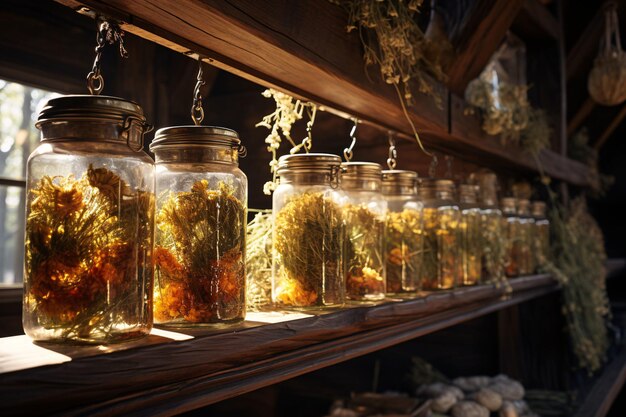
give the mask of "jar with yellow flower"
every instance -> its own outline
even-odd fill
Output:
[[[520,198],[517,202],[517,212],[520,223],[520,246],[521,250],[520,275],[529,275],[535,272],[536,267],[535,262],[535,256],[533,252],[535,237],[535,220],[532,216],[530,210],[530,202],[528,199]]]
[[[155,322],[166,325],[183,326],[199,326],[240,322],[244,319],[246,310],[245,295],[245,244],[247,204],[247,178],[237,165],[241,146],[237,133],[231,129],[209,126],[178,126],[159,129],[150,147],[156,157],[156,213],[154,310]]]
[[[382,168],[379,164],[368,162],[347,162],[342,164],[342,174],[341,187],[346,197],[346,203],[342,205],[346,223],[347,239],[346,261],[347,265],[346,288],[346,297],[351,300],[358,301],[380,300],[384,298],[386,290],[384,252],[384,231],[386,208],[386,202],[381,192],[382,174]]]
[[[383,191],[387,204],[385,250],[387,289],[388,294],[399,296],[414,294],[421,289],[421,272],[423,260],[423,204],[417,196],[417,172],[402,170],[385,170],[382,177]]]
[[[517,214],[517,199],[512,197],[506,197],[501,199],[501,209],[504,217],[503,221],[506,239],[506,263],[505,272],[507,277],[516,277],[520,275],[521,271],[521,265],[524,261],[522,252],[523,248],[523,243],[520,218]]]
[[[41,111],[36,125],[41,131],[41,143],[30,156],[27,169],[27,185],[23,325],[25,333],[36,341],[107,343],[123,341],[147,335],[152,328],[152,269],[154,194],[154,166],[152,160],[143,150],[143,136],[148,128],[141,107],[130,101],[108,96],[62,96],[49,100]]]
[[[482,215],[481,210],[477,202],[478,185],[461,184],[459,188],[459,203],[461,211],[461,221],[460,225],[462,264],[463,269],[461,285],[474,285],[480,282],[482,271],[483,246],[482,233]]]
[[[532,214],[535,220],[534,233],[534,249],[536,268],[540,267],[546,264],[551,259],[550,252],[550,222],[547,218],[546,213],[546,203],[542,201],[533,201],[531,205],[532,209]]]

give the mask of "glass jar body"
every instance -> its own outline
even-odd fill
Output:
[[[476,207],[464,207],[461,211],[461,221],[460,226],[462,242],[461,246],[463,271],[461,285],[476,285],[481,281],[483,252],[482,229],[482,214],[480,208]]]
[[[42,142],[29,158],[27,172],[25,267],[23,322],[25,333],[37,341],[61,341],[91,343],[108,343],[128,340],[149,334],[152,326],[152,297],[153,275],[152,261],[154,218],[154,164],[146,153],[132,151],[124,141],[81,139],[73,132],[68,140],[63,139],[63,124],[54,127],[54,141],[46,140],[47,128],[42,129]],[[112,135],[117,131],[111,126]],[[71,130],[71,122],[65,126]]]
[[[534,244],[535,244],[534,248],[536,268],[538,268],[544,265],[551,260],[550,249],[550,221],[544,218],[542,219],[536,219],[534,227],[534,237],[535,235]]]
[[[439,290],[452,289],[461,283],[463,278],[463,272],[461,252],[462,235],[460,227],[461,219],[461,213],[459,207],[450,200],[426,200],[424,210],[424,261],[422,279],[422,287],[426,290]]]
[[[523,276],[533,274],[536,268],[535,261],[535,256],[533,252],[535,237],[534,233],[535,231],[535,221],[533,218],[525,217],[520,217],[520,252],[519,274]]]
[[[523,242],[520,218],[515,215],[506,215],[503,220],[505,229],[506,243],[506,263],[505,272],[507,277],[516,277],[520,275],[521,269],[521,265],[524,261],[522,255]]]
[[[508,230],[508,225],[503,217],[502,212],[497,208],[493,207],[481,208],[482,235],[483,281],[488,282],[500,282],[505,275],[505,267],[507,260],[507,251],[508,247],[506,234]]]
[[[385,247],[385,258],[387,285],[387,293],[394,295],[413,294],[421,289],[421,273],[423,261],[423,226],[424,222],[423,215],[423,203],[413,195],[385,195],[387,205]]]
[[[351,300],[360,301],[380,300],[385,297],[386,289],[384,253],[385,222],[386,208],[387,204],[380,191],[345,189],[346,203],[342,205],[346,224],[347,239],[346,260],[347,265],[346,286],[346,297]]]
[[[220,323],[232,323],[241,321],[245,318],[246,306],[245,239],[247,219],[247,178],[235,163],[217,160],[215,150],[198,148],[192,152],[185,148],[157,150],[156,185],[157,195],[155,249],[155,281],[154,300],[155,322],[166,325],[183,326],[199,326]],[[194,153],[193,161],[187,157]]]
[[[273,211],[273,243],[272,298],[276,307],[301,309],[306,308],[335,307],[343,305],[345,301],[345,285],[346,267],[344,254],[346,233],[341,204],[344,199],[342,192],[331,186],[330,174],[315,174],[295,175],[281,174],[280,183],[273,195],[272,207]]]

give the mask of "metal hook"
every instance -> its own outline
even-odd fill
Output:
[[[396,168],[397,164],[397,153],[395,144],[395,140],[393,136],[393,132],[389,131],[388,133],[389,151],[388,155],[387,164],[390,170],[394,170]]]
[[[453,174],[452,173],[452,167],[454,159],[455,158],[449,155],[445,155],[444,158],[444,159],[446,163],[446,168],[445,177],[448,178],[452,178]]]
[[[349,147],[344,149],[343,154],[346,161],[346,162],[350,162],[350,161],[353,157],[353,150],[357,140],[355,134],[358,124],[358,120],[357,118],[353,118],[354,125],[353,126],[351,130],[349,135],[351,139],[351,143]]]
[[[193,94],[193,103],[191,109],[191,118],[195,125],[200,125],[204,118],[204,111],[202,105],[202,99],[201,89],[206,83],[204,80],[202,62],[202,57],[198,54],[198,73],[196,78],[197,82],[196,83]]]
[[[438,160],[437,156],[433,151],[432,156],[431,162],[430,164],[428,174],[430,178],[435,178],[436,174],[436,170],[438,165]]]

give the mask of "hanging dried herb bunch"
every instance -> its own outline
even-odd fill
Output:
[[[311,102],[305,102],[298,100],[287,94],[273,89],[267,89],[261,94],[267,98],[273,98],[276,104],[276,110],[272,113],[263,117],[262,121],[255,125],[255,127],[265,127],[271,130],[265,140],[268,152],[272,154],[272,159],[269,164],[272,175],[272,181],[266,182],[263,188],[264,194],[269,195],[274,191],[277,185],[277,170],[278,166],[277,153],[281,143],[281,135],[288,141],[291,146],[290,154],[298,153],[302,149],[308,152],[311,146],[310,136],[297,145],[291,136],[291,130],[294,123],[303,118],[303,113],[306,108],[308,116],[307,131],[310,133],[315,117],[317,106]]]
[[[130,338],[143,334],[142,328],[151,320],[151,299],[141,294],[151,294],[152,276],[151,260],[154,194],[140,190],[134,191],[116,174],[105,168],[94,168],[91,164],[86,172],[79,180],[72,176],[43,176],[29,192],[30,213],[26,221],[26,235],[25,250],[26,274],[31,278],[24,297],[25,308],[38,311],[38,326],[58,331],[58,338],[89,342]]]
[[[602,232],[593,218],[588,212],[584,197],[577,197],[568,208],[555,205],[550,214],[550,219],[552,230],[552,261],[539,260],[546,270],[554,275],[562,286],[562,311],[566,318],[571,341],[580,367],[592,373],[600,369],[605,359],[605,355],[609,345],[606,323],[609,312],[609,307],[605,284],[605,267],[606,255],[603,242]]]
[[[196,323],[229,322],[241,320],[245,314],[245,225],[246,211],[241,201],[233,195],[234,189],[221,181],[217,189],[211,189],[207,180],[195,181],[189,192],[170,193],[160,197],[165,199],[157,215],[157,230],[155,252],[155,293],[154,308],[156,321],[167,323]]]
[[[247,227],[246,254],[247,288],[246,293],[248,310],[257,310],[262,307],[271,304],[271,291],[272,245],[272,214],[271,210],[259,210]]]
[[[412,103],[412,84],[415,84],[420,92],[432,96],[441,106],[441,99],[433,84],[425,74],[432,76],[441,81],[445,81],[446,76],[439,63],[431,61],[427,58],[426,50],[429,46],[429,42],[415,20],[415,16],[422,4],[423,0],[411,0],[407,1],[397,0],[382,1],[374,0],[331,0],[331,2],[342,6],[348,13],[348,21],[347,32],[358,30],[364,49],[364,61],[366,66],[377,65],[383,80],[397,88],[402,98],[408,104]]]
[[[334,294],[343,294],[344,278],[343,252],[345,239],[345,227],[341,208],[331,199],[320,192],[308,192],[291,197],[287,202],[275,215],[274,224],[274,247],[277,265],[281,265],[274,271],[275,277],[274,300],[278,305],[301,307],[320,306],[342,302],[344,300],[335,300]]]
[[[381,238],[384,232],[384,222],[380,215],[372,211],[364,204],[349,204],[343,207],[343,211],[347,226],[347,261],[348,269],[346,281],[346,291],[349,298],[359,300],[384,298],[385,290],[385,281],[383,277],[383,242]]]

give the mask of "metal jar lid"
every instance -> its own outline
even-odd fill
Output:
[[[525,216],[529,216],[530,214],[530,201],[527,199],[523,198],[519,198],[517,201],[517,213],[520,215]]]
[[[205,146],[212,146],[238,149],[241,153],[245,152],[240,140],[236,131],[227,128],[214,126],[206,126],[186,125],[161,128],[156,132],[155,137],[150,146],[150,150],[154,152],[165,147],[182,147]]]
[[[289,172],[305,173],[336,172],[340,171],[341,162],[341,158],[337,155],[321,153],[306,153],[304,154],[300,154],[284,155],[280,157],[278,161],[277,174],[279,176]]]
[[[371,162],[346,162],[341,164],[342,169],[343,167],[342,176],[342,180],[375,180],[382,181],[382,166],[379,164]]]
[[[517,199],[513,197],[506,197],[501,199],[501,208],[503,213],[508,214],[516,214],[516,211]]]
[[[383,194],[390,195],[403,194],[401,195],[417,194],[417,186],[418,176],[416,172],[405,170],[383,170],[382,174]]]
[[[468,204],[477,204],[477,197],[479,186],[470,184],[461,184],[459,187],[459,199],[461,203]]]
[[[135,119],[143,124],[146,120],[141,107],[135,102],[116,97],[106,96],[84,95],[66,95],[50,99],[42,109],[39,114],[36,125],[38,128],[44,123],[52,121],[65,120],[114,120],[125,121],[129,119]]]
[[[546,213],[547,207],[545,202],[541,201],[532,201],[531,204],[531,209],[532,215],[536,218],[544,218],[546,217]]]

